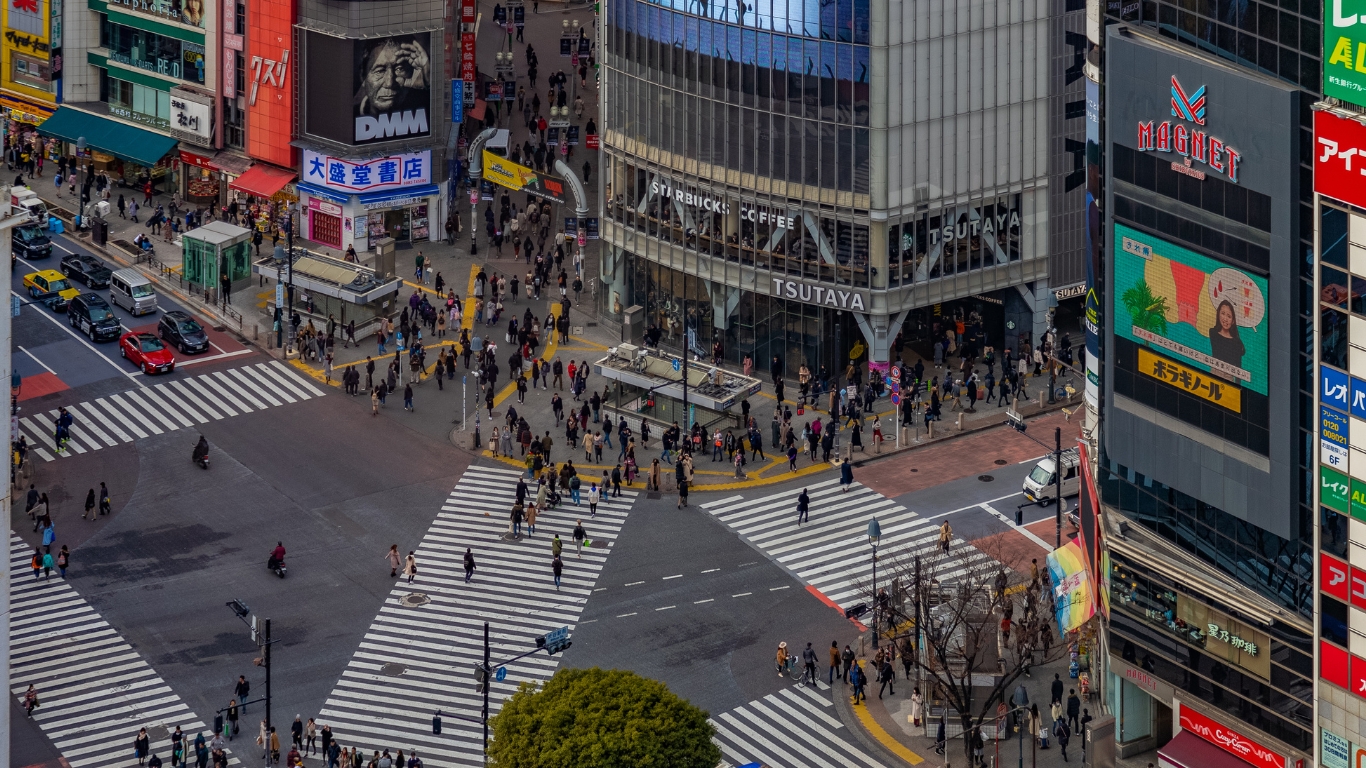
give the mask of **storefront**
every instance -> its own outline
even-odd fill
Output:
[[[340,251],[352,246],[359,252],[370,251],[383,238],[393,238],[399,247],[440,239],[439,228],[432,224],[440,220],[441,193],[439,185],[432,183],[431,152],[425,151],[366,160],[348,160],[305,150],[302,178],[298,185],[301,209],[306,212],[302,225],[302,238]]]
[[[62,142],[67,145],[63,151],[67,154],[74,154],[79,143],[84,140],[95,172],[105,172],[115,184],[136,188],[143,180],[150,179],[156,192],[164,192],[177,182],[176,169],[181,163],[180,154],[173,152],[179,141],[170,137],[67,106],[58,108],[38,129],[39,134]]]
[[[0,115],[9,120],[30,127],[40,126],[55,111],[55,107],[51,105],[46,105],[10,94],[0,94]]]
[[[180,192],[188,205],[197,207],[208,206],[216,206],[220,197],[221,177],[212,162],[212,157],[182,145],[179,154],[181,166],[181,179]]]
[[[1180,731],[1212,729],[1264,747],[1282,760],[1276,768],[1284,768],[1312,750],[1312,704],[1314,669],[1311,636],[1298,617],[1250,600],[1235,590],[1205,596],[1184,576],[1185,563],[1164,563],[1121,540],[1107,539],[1111,551],[1108,695],[1116,723],[1117,753],[1124,758],[1162,747]],[[1260,768],[1273,767],[1250,760]]]

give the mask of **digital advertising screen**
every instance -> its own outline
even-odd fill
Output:
[[[1266,396],[1268,390],[1267,279],[1115,222],[1113,248],[1114,272],[1112,320],[1115,334],[1162,355],[1231,384]],[[1178,382],[1189,386],[1190,374],[1177,371]]]
[[[355,144],[363,144],[396,139],[430,136],[430,115],[432,90],[432,76],[430,55],[430,32],[356,41],[353,112]]]

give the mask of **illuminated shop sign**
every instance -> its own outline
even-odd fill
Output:
[[[732,212],[732,206],[726,199],[714,197],[690,190],[673,184],[667,180],[657,180],[651,183],[650,195],[676,201],[687,207],[727,215]],[[776,228],[791,230],[796,228],[796,218],[742,202],[739,206],[740,218],[754,223],[770,225]]]
[[[1172,162],[1172,170],[1203,180],[1206,173],[1193,166],[1197,162],[1220,174],[1225,175],[1230,182],[1238,183],[1239,165],[1243,157],[1240,152],[1206,130],[1206,87],[1202,86],[1188,94],[1174,74],[1171,78],[1171,113],[1178,120],[1140,121],[1137,126],[1138,150],[1171,153],[1181,156],[1185,160]]]

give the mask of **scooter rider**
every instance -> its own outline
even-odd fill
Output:
[[[277,547],[273,550],[268,567],[273,569],[278,566],[283,564],[286,552],[286,550],[283,546],[282,542],[277,542]]]
[[[209,450],[209,446],[205,437],[202,434],[198,442],[193,451],[192,460],[196,463],[202,463],[207,457]]]

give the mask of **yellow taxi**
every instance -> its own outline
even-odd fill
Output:
[[[55,270],[43,270],[25,275],[23,285],[33,299],[46,305],[55,311],[65,311],[70,300],[80,294],[79,290],[73,287],[67,278],[61,273]]]

